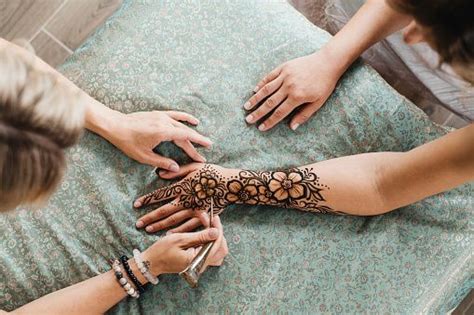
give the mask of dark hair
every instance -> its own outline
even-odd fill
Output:
[[[441,61],[454,65],[472,67],[474,63],[474,0],[387,0],[388,4],[397,11],[413,16],[416,21],[422,26],[426,27],[428,31],[427,38],[430,45],[438,52],[441,57]]]

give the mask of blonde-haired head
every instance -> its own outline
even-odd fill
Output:
[[[64,149],[76,143],[81,135],[84,123],[84,101],[78,92],[74,91],[63,83],[57,81],[53,74],[36,70],[33,64],[34,59],[29,60],[24,56],[6,49],[0,49],[0,205],[0,210],[6,210],[14,208],[23,203],[35,203],[43,201],[55,190],[63,175],[65,167]]]

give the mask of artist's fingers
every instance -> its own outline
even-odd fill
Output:
[[[164,136],[165,141],[190,141],[198,144],[208,148],[212,146],[212,141],[208,138],[200,134],[196,131],[185,125],[177,121],[172,124],[177,128],[174,128],[166,134],[162,136]]]
[[[169,230],[168,229],[167,234],[178,233],[190,232],[195,230],[199,227],[202,226],[202,223],[200,219],[196,217],[194,217],[177,227]]]
[[[140,159],[139,162],[150,165],[155,167],[173,172],[177,172],[179,170],[179,166],[177,162],[169,158],[167,158],[153,152],[149,152],[148,154],[144,154],[143,158]]]
[[[213,226],[219,230],[219,236],[216,240],[214,245],[209,254],[208,265],[218,265],[222,264],[223,259],[228,253],[228,249],[226,241],[224,237],[224,233],[222,224],[220,220],[219,216],[214,216],[213,221]]]
[[[276,108],[269,118],[265,120],[262,124],[259,125],[258,129],[261,131],[266,131],[272,128],[277,124],[280,122],[290,114],[294,109],[300,105],[291,98],[287,98],[281,105]]]
[[[204,165],[200,163],[191,163],[180,167],[180,170],[177,172],[171,172],[163,170],[160,170],[158,174],[161,178],[166,179],[171,179],[184,177],[188,175],[190,173],[197,170],[198,169]]]
[[[141,228],[146,226],[152,223],[162,219],[184,209],[184,207],[180,205],[177,204],[177,200],[174,200],[174,201],[164,205],[161,207],[150,212],[138,219],[139,220],[135,223],[137,228]]]
[[[148,225],[145,229],[146,231],[150,233],[160,231],[164,229],[168,229],[168,228],[176,226],[182,222],[194,216],[194,210],[190,209],[186,209],[175,213],[165,218]]]
[[[221,242],[220,247],[217,252],[218,252],[216,260],[210,260],[209,263],[210,266],[221,266],[223,263],[225,257],[229,252],[229,251],[226,239],[224,237]]]
[[[135,200],[134,207],[137,208],[144,206],[162,201],[168,200],[177,196],[178,192],[176,189],[179,185],[182,185],[182,181],[170,185],[159,189],[158,189]]]
[[[263,100],[272,94],[276,91],[281,87],[283,81],[283,77],[277,77],[272,81],[263,86],[263,87],[244,104],[244,108],[247,110],[251,110],[253,108]]]
[[[181,236],[181,243],[184,248],[187,248],[200,246],[209,242],[216,240],[220,235],[219,230],[216,228],[211,228],[196,232],[178,234]]]
[[[298,127],[306,122],[313,116],[315,112],[319,110],[324,103],[325,100],[321,101],[319,101],[304,105],[301,111],[296,114],[292,119],[290,123],[290,128],[295,131]]]
[[[253,91],[256,93],[264,86],[268,83],[272,81],[276,78],[278,77],[281,72],[281,70],[282,66],[280,65],[269,73],[258,83],[257,84]]]
[[[195,161],[198,162],[205,163],[206,159],[200,154],[192,144],[191,142],[186,140],[187,141],[175,141],[175,144],[181,148],[185,153]]]
[[[193,125],[197,125],[199,124],[199,120],[197,118],[190,114],[178,111],[167,111],[166,113],[172,118],[176,120],[183,121],[187,122]]]
[[[286,90],[281,89],[274,93],[271,97],[270,97],[261,105],[253,112],[246,117],[246,119],[247,123],[252,124],[258,121],[271,112],[274,108],[278,106],[284,101],[287,96]]]

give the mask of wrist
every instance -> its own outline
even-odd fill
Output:
[[[138,280],[142,285],[144,285],[148,283],[148,281],[143,275],[140,271],[134,259],[132,258],[128,259],[129,265],[133,273]]]
[[[111,109],[102,104],[95,100],[93,98],[86,108],[86,113],[85,128],[97,134],[113,143],[113,139],[115,134],[114,130],[116,130],[119,124],[117,122],[121,121],[125,115],[125,114]]]
[[[318,51],[312,54],[323,59],[328,67],[332,69],[331,73],[334,73],[335,77],[334,79],[338,80],[345,72],[351,65],[360,55],[360,54],[354,52],[346,47],[341,47],[336,43],[332,42],[335,40],[334,38],[326,44]]]
[[[157,277],[163,274],[163,270],[162,266],[161,261],[154,261],[150,258],[149,249],[148,249],[143,252],[142,253],[142,257],[143,261],[145,261],[149,262],[149,270],[151,273],[153,275]]]

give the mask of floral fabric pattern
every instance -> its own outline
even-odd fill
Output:
[[[198,130],[214,140],[213,149],[203,153],[211,163],[256,170],[287,168],[341,156],[374,151],[406,151],[443,135],[448,131],[431,122],[421,111],[391,88],[369,67],[358,62],[344,75],[335,92],[311,121],[294,132],[283,123],[265,134],[245,124],[243,105],[262,76],[284,61],[314,52],[329,39],[329,35],[314,26],[284,1],[241,0],[237,1],[168,1],[130,0],[66,62],[61,71],[83,89],[110,107],[124,112],[171,109],[189,112],[202,120]],[[152,287],[138,300],[124,300],[109,312],[116,314],[196,313],[200,314],[245,313],[370,313],[385,314],[445,312],[457,304],[472,284],[474,200],[473,185],[466,185],[449,192],[440,194],[383,216],[368,218],[319,215],[272,207],[234,205],[221,215],[231,252],[222,267],[208,269],[201,279],[199,289],[192,290],[179,277],[164,275],[158,286]],[[0,216],[0,309],[11,310],[48,293],[94,276],[109,269],[107,259],[131,253],[133,248],[145,249],[159,237],[134,228],[134,222],[148,210],[133,211],[132,202],[137,196],[169,183],[157,178],[152,169],[129,159],[99,136],[86,132],[79,145],[69,150],[67,174],[60,188],[47,205],[34,211],[23,209]],[[298,175],[276,176],[271,186],[272,193],[297,197],[302,193]],[[230,193],[255,198],[254,188],[234,186]],[[175,147],[169,146],[162,149],[163,155],[178,156],[181,163],[187,160]],[[213,193],[213,182],[201,182],[201,195]]]

